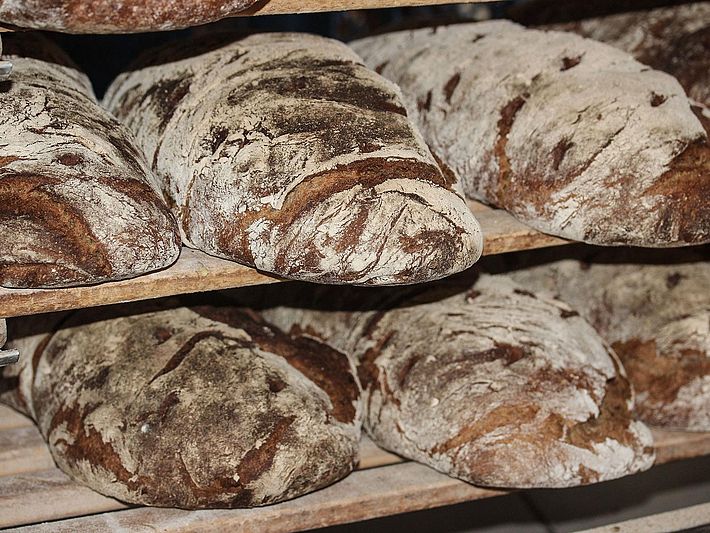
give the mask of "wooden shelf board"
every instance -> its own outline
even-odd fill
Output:
[[[162,271],[127,280],[92,286],[61,289],[10,289],[0,288],[0,317],[11,317],[142,300],[182,294],[255,285],[283,281],[270,275],[236,263],[213,257],[201,252],[184,247],[180,257],[173,266]],[[541,233],[517,221],[504,211],[492,209],[476,202],[469,202],[480,223],[484,234],[484,255],[490,255],[513,251],[566,244],[568,241]]]
[[[41,532],[125,530],[133,531],[142,528],[164,531],[227,530],[249,532],[282,532],[315,528],[430,508],[507,494],[509,492],[476,487],[441,474],[428,467],[407,461],[381,449],[364,436],[361,446],[361,460],[358,470],[343,480],[327,488],[291,501],[256,509],[190,511],[141,507],[128,509],[126,505],[98,494],[72,481],[52,465],[50,454],[39,433],[30,420],[0,405],[0,528],[51,520],[63,520],[43,525],[30,526],[26,530]],[[689,433],[654,430],[657,452],[657,464],[710,454],[710,433]]]
[[[254,7],[244,12],[238,16],[307,13],[340,11],[398,7],[404,7],[427,6],[448,4],[483,3],[495,0],[263,0]]]

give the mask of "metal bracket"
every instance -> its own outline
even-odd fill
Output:
[[[12,364],[17,363],[19,359],[19,351],[14,349],[8,350],[0,350],[0,368]],[[7,339],[6,328],[6,319],[0,319],[0,348],[4,345]]]
[[[11,62],[4,60],[0,60],[0,82],[8,80],[12,71],[13,66]],[[0,37],[0,55],[2,52],[2,41]]]

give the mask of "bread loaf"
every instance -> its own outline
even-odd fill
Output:
[[[629,53],[640,62],[673,75],[684,88],[690,99],[701,106],[706,119],[710,122],[710,1],[663,7],[647,11],[634,11],[545,26],[550,29],[574,32],[585,37],[604,42]]]
[[[404,284],[439,278],[467,268],[481,255],[480,227],[458,193],[457,181],[442,173],[419,133],[409,121],[396,87],[362,65],[358,57],[342,43],[306,34],[264,34],[251,36],[228,45],[212,45],[211,51],[200,53],[191,46],[155,56],[151,65],[121,75],[108,90],[105,103],[135,134],[159,178],[181,226],[184,242],[200,250],[289,278],[326,283],[378,284]]]
[[[400,85],[432,149],[463,179],[467,195],[506,209],[520,220],[544,232],[576,240],[605,245],[630,244],[649,247],[664,247],[703,243],[710,241],[710,149],[707,136],[676,79],[647,67],[615,48],[570,34],[527,30],[505,20],[386,34],[354,42],[353,47],[373,67]]]
[[[75,69],[61,63],[61,53],[33,47],[36,54],[43,54],[49,61],[13,55],[13,41],[23,39],[19,36],[6,40],[14,67],[10,80],[0,84],[0,123],[3,129],[0,144],[0,285],[8,287],[60,287],[124,279],[168,266],[178,258],[180,242],[175,220],[156,191],[154,177],[134,145],[132,136],[95,102],[88,79]]]
[[[0,0],[0,23],[29,28],[71,33],[133,33],[177,29],[206,23],[237,14],[256,4],[258,0],[124,0],[117,2],[106,0],[83,0],[79,2],[72,0]]]
[[[361,420],[359,390],[351,363],[344,355],[309,338],[290,338],[258,317],[223,308],[207,307],[138,310],[135,304],[118,310],[84,311],[70,315],[50,333],[26,319],[38,333],[35,337],[13,338],[13,345],[26,347],[42,335],[43,339],[33,352],[24,350],[23,367],[15,386],[28,395],[33,415],[58,467],[78,481],[103,494],[129,503],[187,508],[256,506],[291,498],[330,484],[348,474],[357,462]]]
[[[562,302],[537,296],[517,286],[505,277],[483,277],[466,291],[455,285],[387,291],[315,291],[305,288],[285,305],[270,307],[279,300],[273,288],[266,290],[264,315],[291,333],[325,340],[359,360],[358,372],[364,391],[365,416],[364,427],[378,445],[474,484],[501,487],[563,487],[610,479],[649,468],[654,456],[649,430],[631,418],[632,392],[615,355],[584,320]]]
[[[696,431],[710,431],[710,269],[706,254],[690,251],[670,257],[630,250],[622,254],[584,253],[581,259],[554,260],[526,266],[526,259],[544,254],[524,255],[511,275],[522,285],[531,289],[552,291],[587,318],[618,353],[637,393],[636,412],[647,423],[668,428]]]

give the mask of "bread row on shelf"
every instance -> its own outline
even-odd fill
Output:
[[[602,250],[572,250],[566,259],[549,262],[540,252],[488,259],[478,270],[430,284],[398,288],[338,288],[300,284],[246,288],[189,301],[176,299],[22,318],[10,322],[10,344],[25,355],[19,364],[0,371],[0,401],[34,418],[58,467],[79,483],[127,503],[187,508],[248,507],[290,499],[342,479],[357,465],[361,428],[381,447],[468,482],[489,487],[513,488],[574,486],[620,477],[649,468],[655,459],[651,434],[644,423],[675,429],[710,432],[710,274],[706,253],[691,250],[668,262],[653,254],[626,250],[624,262]]]
[[[464,203],[463,195],[503,207],[525,223],[550,234],[597,244],[666,247],[705,243],[710,236],[709,147],[700,103],[688,99],[676,79],[642,65],[616,49],[568,34],[530,30],[502,21],[393,33],[352,43],[372,67],[399,83],[399,88],[365,67],[358,56],[342,43],[304,34],[258,34],[226,44],[220,38],[185,43],[148,54],[140,65],[118,77],[103,102],[122,124],[97,105],[87,79],[57,50],[46,50],[44,60],[36,59],[41,46],[21,44],[32,36],[13,36],[15,75],[0,97],[6,100],[4,120],[8,133],[0,150],[0,184],[3,188],[1,285],[12,287],[59,287],[123,279],[166,267],[177,259],[180,243],[290,279],[347,284],[407,284],[438,279],[470,267],[481,254],[482,238],[477,222]]]

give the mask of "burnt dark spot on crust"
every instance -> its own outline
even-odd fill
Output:
[[[427,94],[425,99],[418,99],[417,102],[417,107],[420,112],[423,111],[429,111],[431,106],[432,98],[432,92],[430,89],[427,93]]]
[[[181,75],[172,79],[160,79],[143,94],[143,101],[149,100],[160,120],[158,130],[158,134],[162,134],[180,102],[189,94],[191,83],[191,76],[186,72]]]
[[[667,275],[666,280],[666,285],[668,289],[672,289],[676,287],[685,276],[678,272],[676,272],[671,274]]]
[[[67,153],[60,155],[56,160],[61,164],[65,166],[75,166],[82,163],[84,161],[83,157],[79,154],[73,153]]]
[[[657,107],[663,104],[667,99],[667,97],[663,95],[653,92],[651,94],[650,103],[652,107]]]
[[[389,63],[389,61],[385,61],[376,66],[375,70],[378,74],[382,74],[383,71]]]
[[[82,384],[85,389],[89,389],[98,390],[102,388],[106,383],[110,374],[111,366],[103,366],[99,371],[94,373],[88,378]]]
[[[173,331],[166,327],[157,327],[153,333],[153,337],[157,340],[160,345],[170,339],[173,335]]]
[[[460,82],[461,77],[461,73],[456,73],[447,81],[443,89],[444,94],[446,102],[450,103],[453,95]]]
[[[581,61],[582,55],[571,57],[563,57],[562,62],[562,66],[559,71],[565,71],[570,69],[578,65]]]
[[[538,297],[533,293],[529,291],[522,289],[517,289],[517,288],[512,291],[516,294],[525,296],[529,297],[536,298]]]
[[[552,166],[555,171],[559,170],[560,165],[566,154],[570,148],[574,146],[573,142],[566,138],[559,141],[554,148],[552,152]]]
[[[281,392],[287,385],[279,376],[275,375],[267,375],[267,385],[270,392],[275,393]]]
[[[203,140],[203,147],[213,155],[217,152],[218,148],[222,145],[229,135],[229,129],[224,126],[212,126],[208,137]]]
[[[562,309],[561,308],[560,313],[561,318],[565,319],[573,317],[579,316],[579,313],[574,310]]]
[[[516,362],[525,357],[529,354],[527,348],[520,346],[514,346],[507,343],[495,342],[494,347],[487,350],[470,353],[465,353],[465,360],[479,364],[498,360],[502,360],[506,367]]]

